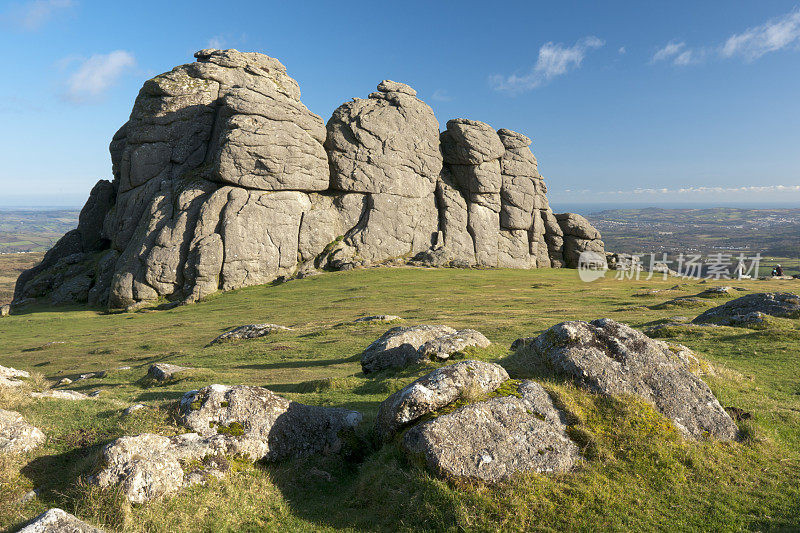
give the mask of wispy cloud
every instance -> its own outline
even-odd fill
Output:
[[[800,10],[796,9],[786,15],[771,20],[761,25],[750,28],[739,34],[731,35],[721,49],[721,54],[725,57],[741,56],[748,61],[753,61],[768,53],[783,49],[791,45],[800,42]]]
[[[547,42],[539,49],[537,62],[527,74],[520,75],[514,74],[507,76],[497,74],[489,77],[490,84],[495,90],[512,93],[518,93],[537,88],[548,83],[554,78],[565,74],[570,71],[579,68],[588,51],[602,47],[606,43],[595,36],[588,36],[581,39],[572,46],[568,47],[561,43]]]
[[[626,47],[624,46],[620,47],[619,46],[618,53],[621,55],[623,55],[627,53]]]
[[[446,89],[437,89],[431,96],[432,100],[443,102],[448,102],[452,100],[452,98]]]
[[[800,45],[800,10],[796,9],[789,13],[773,19],[763,24],[749,28],[743,32],[730,36],[724,43],[710,46],[688,48],[684,42],[672,41],[655,52],[650,60],[650,64],[664,61],[680,67],[701,63],[710,58],[727,58],[740,57],[749,62],[753,61],[768,53]]]
[[[129,52],[122,50],[118,50],[105,54],[96,54],[85,60],[81,60],[80,64],[67,80],[65,91],[63,95],[66,100],[75,103],[89,103],[98,99],[112,86],[116,83],[123,74],[133,68],[136,64],[134,56]],[[68,63],[75,63],[74,58]]]
[[[655,52],[652,57],[650,63],[654,63],[662,61],[672,60],[680,54],[685,47],[685,42],[670,42]]]
[[[221,35],[217,35],[210,38],[207,43],[207,48],[219,49],[223,49],[226,43],[225,39]]]
[[[6,25],[10,25],[15,29],[25,31],[34,31],[41,28],[59,13],[75,5],[74,0],[35,0],[27,2],[12,4],[0,17]]]

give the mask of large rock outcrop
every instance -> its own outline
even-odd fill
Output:
[[[189,303],[212,293],[304,274],[319,268],[343,269],[413,258],[434,265],[528,268],[570,265],[574,250],[603,248],[600,240],[564,230],[546,202],[546,189],[525,135],[464,119],[451,120],[442,134],[433,112],[408,85],[384,79],[367,99],[354,99],[340,106],[326,124],[301,103],[299,86],[278,60],[261,54],[209,49],[194,54],[198,61],[177,67],[144,83],[128,120],[113,137],[110,146],[113,181],[98,181],[80,215],[78,228],[62,237],[38,265],[19,276],[14,299],[47,298],[50,303],[88,302],[92,305],[125,308],[163,299]]]

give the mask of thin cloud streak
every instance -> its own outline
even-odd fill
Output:
[[[129,52],[122,50],[118,50],[105,54],[96,54],[83,61],[77,69],[67,80],[66,89],[63,95],[64,99],[73,103],[81,104],[95,101],[105,93],[109,88],[113,86],[124,73],[135,67],[136,63],[134,56]]]
[[[673,194],[724,193],[763,193],[800,192],[800,185],[771,185],[767,186],[714,187],[700,186],[696,186],[673,189],[667,188],[638,188],[627,190],[603,191],[592,191],[587,189],[579,190],[566,189],[562,192],[566,194],[573,193],[591,194],[602,195],[650,195]]]
[[[595,36],[588,36],[581,39],[572,46],[568,47],[561,43],[547,42],[539,50],[537,61],[529,73],[522,75],[513,74],[509,76],[497,75],[490,76],[489,81],[494,90],[511,93],[518,93],[534,89],[543,86],[556,77],[561,76],[572,70],[579,68],[588,51],[602,47],[606,43]]]
[[[35,0],[13,5],[0,17],[6,24],[23,31],[35,31],[41,28],[45,25],[60,11],[73,7],[76,3],[72,0]]]
[[[788,48],[793,45],[800,46],[800,10],[796,9],[789,13],[773,19],[763,24],[749,28],[741,33],[732,35],[722,44],[710,47],[687,48],[685,42],[672,41],[655,52],[648,63],[669,62],[676,66],[683,67],[690,65],[703,63],[707,58],[716,57],[727,59],[741,56],[746,62],[752,62],[766,54]]]

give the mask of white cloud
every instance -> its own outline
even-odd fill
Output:
[[[60,11],[75,6],[74,0],[34,0],[13,5],[7,10],[2,17],[7,23],[18,29],[25,31],[33,31],[42,27]]]
[[[685,42],[670,42],[662,48],[655,52],[651,59],[650,64],[671,59],[678,55],[685,46]]]
[[[74,103],[86,103],[95,100],[108,90],[128,70],[134,67],[136,63],[133,55],[129,52],[122,50],[118,50],[105,54],[96,54],[87,59],[82,61],[80,65],[69,77],[64,95],[65,99]]]
[[[685,43],[672,41],[659,50],[651,57],[650,65],[662,61],[669,61],[676,66],[684,66],[701,63],[710,58],[719,57],[725,58],[742,57],[748,62],[753,61],[768,53],[784,49],[792,45],[800,46],[800,10],[796,9],[789,13],[760,25],[752,27],[741,33],[730,36],[723,44],[707,47],[687,48]]]
[[[223,37],[218,35],[209,39],[207,43],[207,48],[219,49],[223,49],[225,46],[225,41]]]
[[[621,55],[623,55],[627,53],[626,47],[624,46],[623,46],[618,49],[618,53]]]
[[[579,67],[589,50],[601,47],[606,43],[595,36],[589,36],[578,41],[575,45],[568,47],[560,43],[547,42],[539,49],[537,61],[529,73],[522,75],[513,74],[509,76],[497,75],[490,76],[489,82],[495,90],[516,93],[540,87],[553,79]]]
[[[433,100],[443,102],[448,102],[452,100],[452,98],[446,90],[442,89],[438,89],[432,94],[431,99]]]
[[[720,52],[723,57],[743,56],[748,62],[759,58],[767,53],[782,49],[794,43],[800,42],[800,10],[795,10],[783,16],[771,20],[761,25],[750,28],[739,34],[732,35],[721,48]]]

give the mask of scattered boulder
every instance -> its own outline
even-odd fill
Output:
[[[599,319],[589,323],[581,321],[563,322],[552,327],[536,338],[517,349],[516,358],[523,367],[535,368],[543,364],[573,378],[581,385],[594,392],[611,395],[632,394],[641,397],[674,422],[675,426],[687,437],[699,439],[706,435],[722,440],[737,439],[738,428],[703,381],[692,373],[679,355],[667,343],[652,339],[628,326],[609,319]]]
[[[448,326],[438,325],[414,326],[396,327],[389,330],[367,347],[361,355],[362,370],[366,373],[375,372],[389,368],[400,368],[432,358],[444,360],[454,353],[468,346],[487,347],[490,343],[483,335],[476,331],[467,329],[458,331]]]
[[[580,460],[579,450],[566,433],[565,415],[556,408],[547,392],[537,382],[523,381],[518,387],[515,395],[495,398],[467,405],[411,428],[404,436],[403,447],[411,454],[423,456],[430,470],[444,478],[470,479],[492,482],[507,480],[517,472],[563,472],[572,469]]]
[[[800,318],[800,296],[793,293],[786,292],[782,293],[754,293],[727,302],[719,306],[709,309],[695,318],[692,322],[697,324],[708,323],[713,323],[721,325],[749,325],[761,323],[766,315],[784,318]]]
[[[69,378],[64,377],[66,378],[63,378],[57,382],[57,386],[61,386],[68,385],[74,382]]]
[[[9,367],[0,366],[0,387],[14,387],[22,385],[24,382],[19,379],[21,378],[29,378],[30,374],[26,371],[19,370]]]
[[[45,436],[42,431],[28,423],[23,416],[16,412],[0,409],[0,453],[20,453],[29,451],[35,448],[45,440]]]
[[[42,392],[32,392],[30,397],[39,398],[46,398],[68,400],[73,401],[89,399],[89,396],[80,392],[72,390],[47,390]]]
[[[11,308],[10,304],[7,304],[0,306],[0,318],[6,317],[10,315],[11,309]]]
[[[58,508],[52,508],[34,519],[21,529],[17,533],[104,533],[103,530],[90,525],[80,520],[76,517]]]
[[[229,452],[249,457],[253,460],[278,460],[294,456],[303,456],[318,453],[337,453],[343,445],[340,432],[354,429],[361,422],[362,414],[349,410],[305,405],[287,400],[262,387],[211,385],[200,390],[188,392],[181,401],[179,411],[180,423],[203,436],[226,435],[234,437],[228,448]]]
[[[355,323],[374,322],[391,322],[395,321],[402,320],[402,318],[398,316],[394,315],[372,315],[358,318],[352,321]]]
[[[190,369],[191,368],[165,363],[157,363],[150,366],[148,370],[147,377],[160,382],[168,381],[174,378],[176,374]]]
[[[380,405],[376,422],[377,433],[385,440],[391,438],[398,430],[425,415],[433,412],[463,397],[474,398],[494,391],[509,379],[507,372],[497,364],[468,360],[439,368],[415,381],[389,397]]]
[[[216,337],[210,344],[221,343],[219,342],[256,338],[266,336],[272,333],[280,331],[291,331],[291,328],[274,324],[252,324],[237,327]]]

